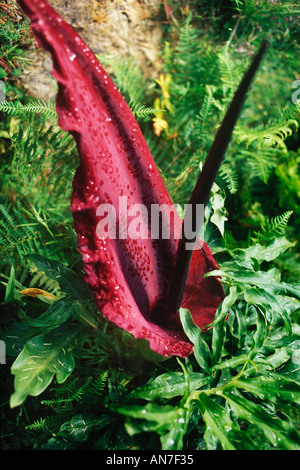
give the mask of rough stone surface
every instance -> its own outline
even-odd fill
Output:
[[[162,47],[162,32],[161,21],[166,20],[162,14],[162,2],[158,0],[75,0],[50,0],[51,5],[72,25],[85,41],[95,54],[108,54],[123,57],[133,57],[147,76],[157,77],[161,63],[159,55]],[[22,83],[32,96],[41,99],[47,100],[54,97],[56,93],[56,88],[51,78],[52,62],[49,55],[40,50],[34,50],[30,55],[31,61],[30,66],[25,69],[22,76]]]

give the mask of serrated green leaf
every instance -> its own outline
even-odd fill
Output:
[[[292,348],[288,347],[280,347],[276,350],[274,354],[268,356],[263,359],[264,364],[270,366],[269,369],[274,370],[278,369],[280,367],[284,364],[289,361],[289,360],[293,354],[293,352]]]
[[[231,308],[234,304],[240,295],[235,284],[229,288],[229,292],[227,296],[224,299],[218,308],[213,322],[212,325],[216,325],[219,321],[221,321],[225,318],[226,318]]]
[[[228,438],[228,433],[232,428],[233,423],[232,422],[227,411],[214,401],[209,398],[204,394],[200,394],[198,399],[197,404],[200,409],[203,421],[205,422],[206,426],[204,437],[208,450],[216,450],[220,444],[224,450],[235,450],[235,446],[233,444]]]
[[[226,359],[219,363],[214,366],[212,370],[213,370],[234,369],[244,364],[249,361],[249,355],[247,354],[241,354],[240,356],[232,357],[228,359]]]
[[[238,304],[233,306],[227,320],[226,324],[230,331],[232,338],[237,344],[237,348],[240,350],[244,349],[247,337],[247,322],[249,317],[248,312],[249,310],[248,305],[245,305]]]
[[[10,405],[12,408],[18,406],[24,402],[28,395],[36,396],[42,393],[48,386],[55,375],[59,384],[64,382],[74,369],[74,358],[70,352],[76,345],[76,340],[79,335],[78,329],[62,328],[58,328],[50,333],[37,336],[28,341],[25,345],[23,350],[12,365],[11,371],[15,378],[14,384],[15,390],[10,399]]]
[[[213,329],[212,344],[212,365],[214,365],[219,362],[222,356],[222,354],[226,337],[226,326],[224,318],[223,320],[218,322],[214,327]]]
[[[211,271],[204,276],[206,277],[219,276],[230,284],[235,284],[244,288],[249,285],[252,286],[256,286],[265,289],[270,293],[295,297],[296,299],[300,299],[300,283],[292,283],[280,282],[280,272],[275,268],[270,269],[267,271],[260,271],[254,272],[249,270],[233,268],[231,263],[227,270],[224,269]],[[226,268],[225,262],[224,264]]]

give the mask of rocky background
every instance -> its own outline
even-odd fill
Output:
[[[166,18],[163,1],[158,0],[50,0],[51,5],[75,28],[95,54],[111,54],[119,56],[133,57],[140,66],[147,76],[157,77],[161,64],[159,54],[162,48],[162,26]],[[32,96],[41,99],[53,98],[57,92],[55,86],[51,79],[52,62],[48,54],[41,50],[36,51],[36,43],[30,47],[34,50],[29,53],[30,62],[28,67],[23,70],[21,79],[24,86]],[[16,1],[8,2],[16,5]]]

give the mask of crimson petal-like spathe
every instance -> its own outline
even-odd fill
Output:
[[[98,208],[106,204],[115,209],[117,229],[125,213],[142,204],[150,214],[152,205],[160,205],[166,216],[174,206],[140,129],[129,107],[90,49],[72,27],[65,22],[45,0],[19,0],[21,7],[32,22],[32,28],[40,45],[52,55],[54,65],[53,74],[58,83],[57,110],[60,126],[75,137],[80,157],[80,165],[74,177],[71,207],[78,239],[78,247],[82,255],[86,281],[90,286],[97,306],[105,317],[137,338],[148,339],[151,349],[164,356],[176,355],[182,357],[189,355],[193,349],[177,317],[167,323],[164,318],[153,317],[152,312],[166,298],[170,280],[175,263],[182,221],[175,211],[171,224],[169,238],[151,239],[150,217],[143,228],[149,233],[149,239],[128,237],[105,238],[98,235],[97,228],[101,219]],[[209,247],[204,242],[193,254],[182,305],[190,310],[196,324],[203,328],[213,321],[216,310],[224,296],[221,283],[215,278],[202,279],[205,273],[218,268]],[[126,202],[126,207],[120,208],[120,199]]]

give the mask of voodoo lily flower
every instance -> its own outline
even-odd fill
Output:
[[[176,212],[162,178],[151,155],[141,131],[129,107],[90,49],[76,32],[57,13],[45,0],[19,0],[24,13],[32,20],[32,28],[40,45],[53,56],[53,76],[58,81],[57,110],[60,127],[75,137],[80,157],[80,165],[74,177],[71,207],[78,239],[78,248],[82,255],[86,281],[91,289],[98,308],[106,318],[136,337],[148,340],[152,349],[163,356],[177,355],[184,358],[194,350],[184,332],[178,314],[180,306],[189,309],[196,325],[203,329],[213,321],[217,309],[224,297],[221,281],[214,277],[203,278],[205,274],[218,268],[210,249],[206,244],[195,238],[193,250],[187,250],[184,241],[183,222]],[[227,145],[251,76],[248,81],[240,93],[229,121],[230,125],[219,138],[220,149],[215,149],[208,158],[191,199],[192,203],[206,203],[209,192]],[[166,237],[156,227],[153,234],[154,208],[159,208],[162,219],[169,231]]]

